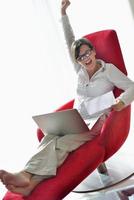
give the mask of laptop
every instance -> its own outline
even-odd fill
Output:
[[[81,116],[77,110],[78,109],[70,109],[66,110],[55,112],[39,115],[38,115],[32,117],[33,119],[41,130],[42,130],[43,133],[48,134],[52,134],[61,136],[69,134],[78,134],[80,133],[89,131],[89,129],[88,127]]]

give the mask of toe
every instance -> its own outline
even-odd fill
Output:
[[[6,171],[4,170],[0,170],[0,180],[5,186],[5,182],[4,177],[6,173]]]
[[[0,170],[0,180],[6,172],[5,170]]]
[[[10,191],[12,191],[16,188],[12,185],[5,185],[5,187]]]

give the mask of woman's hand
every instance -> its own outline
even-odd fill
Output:
[[[116,100],[118,101],[112,106],[112,110],[117,111],[121,111],[123,108],[124,110],[125,104],[123,101],[119,100]]]
[[[61,5],[61,13],[62,15],[66,15],[66,11],[69,5],[70,5],[70,1],[68,0],[62,0]]]

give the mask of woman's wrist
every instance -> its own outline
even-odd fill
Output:
[[[66,15],[66,11],[65,10],[61,10],[61,14],[62,16]]]
[[[113,110],[117,111],[121,111],[125,106],[125,104],[122,100],[118,99],[116,103],[112,106]]]
[[[70,4],[70,1],[68,0],[62,0],[61,5],[61,13],[62,17],[64,15],[66,15],[66,11]]]

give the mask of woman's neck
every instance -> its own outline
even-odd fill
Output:
[[[87,73],[88,73],[90,79],[101,67],[102,67],[101,62],[97,61],[96,62],[95,66],[93,70],[89,69],[87,69]]]

